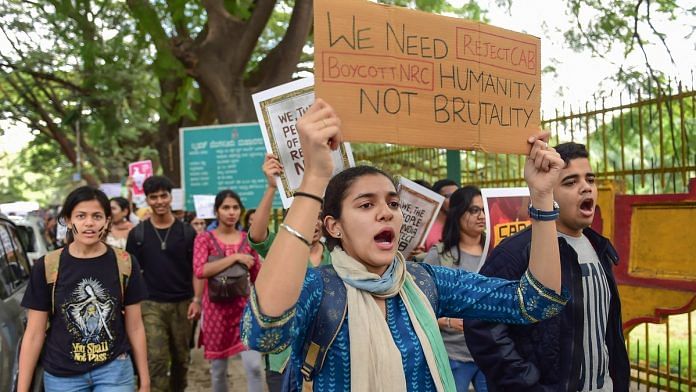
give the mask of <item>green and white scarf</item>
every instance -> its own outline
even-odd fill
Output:
[[[450,392],[456,389],[448,358],[431,304],[406,270],[403,256],[398,252],[393,262],[383,276],[368,272],[364,265],[345,253],[340,247],[336,247],[331,254],[333,266],[347,288],[348,322],[350,341],[351,369],[351,391],[402,392],[408,390],[400,352],[394,341],[382,312],[373,297],[388,298],[399,295],[404,303],[410,319],[423,350],[431,374],[438,392]]]

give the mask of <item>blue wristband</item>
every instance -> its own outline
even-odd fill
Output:
[[[553,211],[546,211],[540,210],[536,208],[530,203],[528,209],[529,217],[534,220],[541,221],[554,221],[559,217],[560,211],[559,205],[554,200],[553,205]]]

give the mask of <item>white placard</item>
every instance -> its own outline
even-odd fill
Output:
[[[400,204],[404,219],[401,229],[398,249],[406,258],[417,246],[421,246],[424,243],[433,224],[444,201],[443,196],[431,190],[405,178],[401,177],[399,187]]]
[[[173,188],[171,194],[172,197],[171,208],[174,211],[180,210],[184,210],[184,198],[183,189],[181,188]]]
[[[214,207],[215,197],[214,195],[193,195],[193,198],[196,215],[197,218],[206,219],[215,219]]]
[[[297,121],[309,108],[314,101],[314,79],[310,77],[285,84],[252,95],[267,152],[276,154],[284,168],[283,174],[276,179],[284,209],[288,208],[292,203],[294,192],[299,188],[304,172],[304,163],[300,141],[296,126]],[[334,174],[355,165],[351,149],[349,143],[342,143],[337,150],[332,153],[334,164]]]
[[[99,189],[105,193],[108,198],[120,197],[121,196],[122,184],[120,183],[102,183],[99,187]]]

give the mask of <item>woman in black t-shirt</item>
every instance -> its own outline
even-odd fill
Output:
[[[111,391],[134,391],[134,377],[132,363],[129,357],[132,354],[139,378],[141,391],[150,391],[150,380],[148,371],[145,334],[141,315],[140,302],[147,297],[137,260],[131,257],[129,268],[123,253],[118,260],[116,251],[103,243],[111,218],[109,200],[103,192],[89,187],[79,187],[69,194],[65,201],[61,215],[69,229],[66,247],[58,251],[57,274],[51,273],[54,263],[46,261],[50,256],[38,260],[32,270],[32,276],[21,304],[28,309],[28,321],[20,352],[18,390],[22,392],[29,390],[35,368],[40,356],[44,370],[44,386],[46,391],[91,390],[107,387]]]

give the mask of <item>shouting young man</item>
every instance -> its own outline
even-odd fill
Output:
[[[532,325],[517,326],[471,321],[465,322],[465,333],[470,352],[487,377],[489,391],[556,391],[560,392],[589,391],[629,391],[630,368],[623,336],[619,295],[611,267],[618,263],[618,256],[610,241],[591,229],[597,200],[597,188],[585,146],[577,143],[562,143],[555,148],[566,164],[554,189],[554,197],[558,205],[558,215],[536,215],[530,206],[531,219],[556,220],[561,258],[563,288],[569,289],[570,299],[563,311],[556,317]],[[484,275],[518,280],[527,269],[531,236],[529,229],[505,240],[495,248],[480,271]]]

